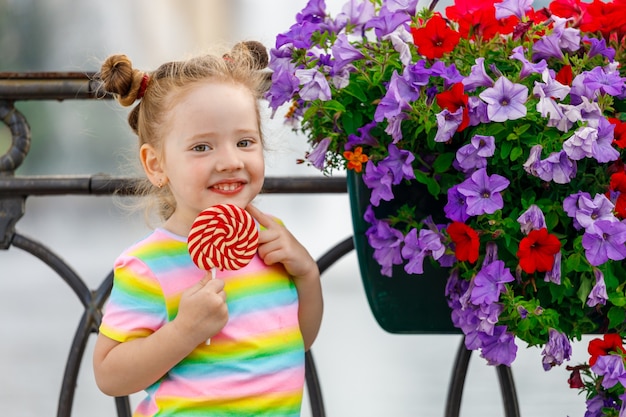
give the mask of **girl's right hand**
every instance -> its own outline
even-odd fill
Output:
[[[224,290],[224,282],[219,279],[211,279],[209,273],[205,277],[193,286],[183,292],[180,302],[177,316],[173,321],[179,332],[183,340],[187,340],[195,346],[205,342],[219,332],[226,324],[228,320],[228,311],[226,301],[226,294]]]

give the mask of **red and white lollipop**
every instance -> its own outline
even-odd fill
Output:
[[[217,269],[224,270],[237,270],[247,265],[257,252],[259,236],[257,228],[253,218],[248,212],[232,204],[222,204],[207,208],[199,214],[193,224],[188,237],[188,249],[192,259],[199,268],[212,271],[212,278],[215,278]],[[205,343],[210,345],[210,338]]]
[[[214,278],[216,269],[223,270],[237,270],[247,265],[257,252],[259,235],[254,219],[248,212],[232,204],[221,204],[204,209],[197,217],[193,224],[188,237],[188,250],[194,262],[199,268],[212,271]]]

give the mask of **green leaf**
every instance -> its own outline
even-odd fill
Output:
[[[506,141],[507,142],[502,143],[500,147],[500,155],[502,159],[506,159],[509,155],[513,146],[514,145],[510,142]]]
[[[324,101],[321,107],[322,109],[333,112],[342,112],[346,110],[344,105],[341,103],[335,100]]]
[[[623,308],[615,307],[615,306],[610,308],[608,312],[607,316],[609,320],[609,327],[613,328],[618,326],[621,325],[624,321],[626,317],[626,313]]]
[[[347,87],[342,90],[344,92],[356,98],[362,103],[366,103],[368,100],[366,95],[362,88],[356,83],[350,83]]]
[[[449,152],[447,153],[441,154],[437,157],[432,166],[435,172],[436,173],[440,173],[445,172],[449,170],[455,157],[454,153]]]
[[[521,147],[517,146],[513,148],[510,154],[510,160],[512,161],[516,161],[519,157],[523,155],[523,151]]]
[[[592,283],[590,279],[586,276],[585,275],[582,279],[581,277],[581,283],[579,288],[577,292],[578,299],[582,302],[583,305],[585,305],[592,288]]]

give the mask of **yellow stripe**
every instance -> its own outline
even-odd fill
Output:
[[[276,393],[263,393],[258,396],[243,398],[230,398],[222,395],[218,398],[205,398],[203,399],[195,398],[191,400],[187,398],[165,398],[161,397],[157,401],[158,406],[163,410],[169,410],[180,413],[197,411],[205,413],[211,411],[219,413],[231,412],[233,416],[252,416],[254,413],[265,410],[273,410],[277,415],[284,414],[279,411],[293,412],[300,409],[302,398],[302,390],[292,392]]]

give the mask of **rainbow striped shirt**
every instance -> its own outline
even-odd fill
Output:
[[[213,337],[209,345],[200,345],[187,357],[174,367],[161,379],[146,389],[147,396],[137,407],[134,416],[208,416],[221,417],[250,416],[295,417],[300,415],[304,381],[304,347],[297,316],[298,300],[295,286],[282,266],[266,266],[257,254],[247,266],[237,271],[218,271],[216,276],[224,281],[230,320],[222,331]],[[115,263],[115,275],[113,288],[106,306],[100,332],[111,339],[121,342],[149,335],[176,316],[182,292],[200,280],[207,273],[195,266],[188,253],[186,239],[162,229],[157,230],[122,253]]]

